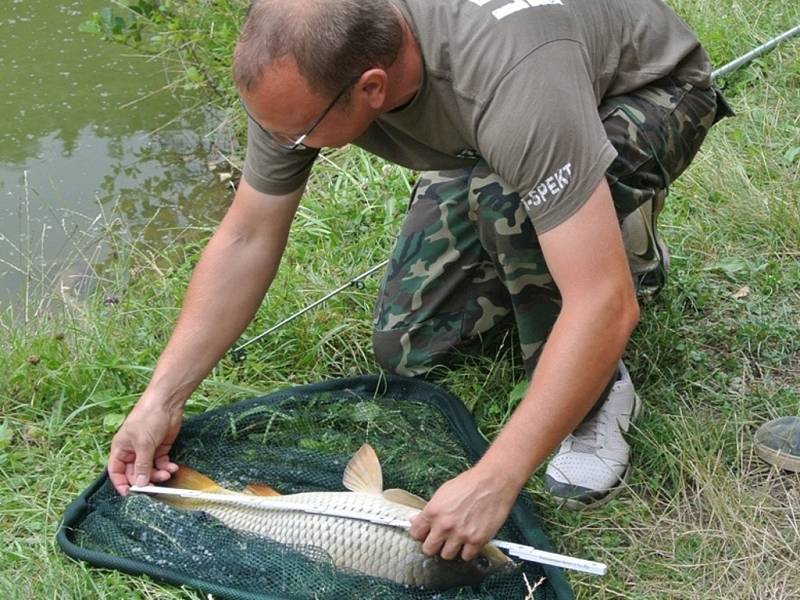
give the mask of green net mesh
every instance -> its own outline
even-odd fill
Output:
[[[312,491],[343,491],[341,480],[345,465],[364,441],[372,444],[381,460],[386,488],[398,487],[429,498],[442,483],[465,470],[486,448],[461,402],[442,389],[421,381],[394,377],[361,377],[298,387],[240,403],[187,419],[172,453],[173,459],[211,477],[224,487],[237,490],[252,482],[270,483],[284,494]],[[69,507],[58,536],[62,548],[70,555],[96,564],[192,587],[226,598],[336,599],[521,599],[529,596],[523,572],[531,585],[545,578],[532,596],[537,600],[573,598],[560,570],[531,563],[522,563],[519,569],[490,577],[478,588],[456,588],[445,591],[426,591],[336,568],[324,551],[310,547],[289,547],[252,534],[234,531],[202,511],[183,511],[145,495],[117,496],[107,478],[103,475]],[[549,544],[535,521],[531,504],[521,497],[498,537],[547,549]]]

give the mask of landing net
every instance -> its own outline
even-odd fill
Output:
[[[440,388],[416,379],[366,376],[297,387],[239,403],[187,419],[170,457],[212,478],[225,488],[239,490],[252,481],[269,484],[285,494],[313,491],[344,491],[340,480],[346,463],[365,441],[373,445],[381,461],[385,488],[402,488],[428,499],[444,481],[466,470],[486,448],[462,402]],[[324,551],[310,547],[288,547],[255,535],[231,530],[206,513],[181,510],[145,495],[118,496],[104,473],[66,511],[57,539],[65,553],[95,565],[149,576],[162,581],[191,587],[215,597],[248,600],[284,599],[357,600],[384,599],[414,600],[485,599],[508,600],[528,599],[530,587],[544,578],[533,594],[535,600],[566,600],[574,597],[559,569],[528,563],[509,573],[498,574],[484,581],[480,588],[457,588],[445,591],[426,591],[336,568]],[[530,502],[521,496],[498,538],[551,550],[548,542],[537,522]]]

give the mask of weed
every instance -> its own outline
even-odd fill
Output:
[[[647,410],[632,432],[633,474],[622,497],[592,513],[574,514],[556,510],[535,476],[529,484],[549,534],[559,551],[609,563],[605,579],[569,574],[579,598],[789,598],[799,590],[800,479],[762,465],[752,451],[751,434],[764,419],[800,411],[800,164],[797,147],[800,105],[800,43],[796,39],[722,82],[739,117],[716,125],[698,158],[672,189],[661,229],[673,254],[671,277],[663,295],[644,308],[641,323],[627,349],[626,360]],[[142,390],[176,318],[187,279],[210,228],[165,257],[142,241],[135,246],[118,234],[110,214],[99,233],[117,257],[104,264],[96,287],[84,301],[31,286],[21,312],[8,310],[0,322],[0,520],[5,542],[0,550],[0,596],[7,598],[195,598],[195,593],[73,563],[54,548],[54,532],[65,507],[104,466],[111,433]],[[244,338],[251,337],[388,256],[414,175],[355,150],[327,152],[313,175],[279,275]],[[370,352],[370,316],[379,281],[372,277],[361,287],[341,294],[250,348],[244,364],[225,358],[190,399],[189,414],[289,385],[378,370]],[[220,104],[233,107],[226,69],[243,2],[163,2],[140,33],[160,53],[180,43],[194,51],[172,59],[179,68],[187,67],[185,85],[211,80],[221,88]],[[798,4],[692,0],[674,0],[672,4],[698,33],[718,66],[800,21]],[[459,366],[438,371],[437,380],[466,401],[485,437],[492,439],[518,402],[522,374],[512,338],[488,356],[467,358]],[[107,21],[114,35],[129,35],[112,14]],[[373,426],[366,406],[360,426]]]

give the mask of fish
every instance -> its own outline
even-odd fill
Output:
[[[233,530],[255,534],[298,549],[311,547],[325,552],[336,567],[409,586],[439,591],[457,587],[478,587],[489,575],[513,569],[517,564],[494,546],[487,544],[476,557],[468,561],[458,558],[447,560],[438,555],[428,556],[422,552],[422,543],[416,540],[403,528],[345,517],[210,501],[205,499],[158,495],[159,499],[181,509],[204,511]],[[377,517],[381,520],[408,519],[424,508],[426,500],[402,489],[384,489],[381,466],[373,447],[364,443],[345,467],[342,483],[348,492],[307,492],[282,495],[271,487],[258,483],[250,484],[241,492],[225,489],[209,478],[183,465],[164,485],[218,494],[235,495],[251,498],[255,495],[270,497],[270,504],[284,502],[291,504],[322,508],[327,511],[353,511]]]

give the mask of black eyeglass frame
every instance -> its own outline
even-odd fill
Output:
[[[259,122],[254,118],[248,110],[240,95],[238,97],[239,103],[250,120],[257,125],[275,147],[284,151],[289,152],[297,150],[305,150],[310,149],[303,142],[314,130],[334,107],[349,88],[353,86],[360,78],[360,74],[348,82],[347,85],[340,90],[318,118],[294,141],[287,143],[280,142],[276,136],[261,126]]]

